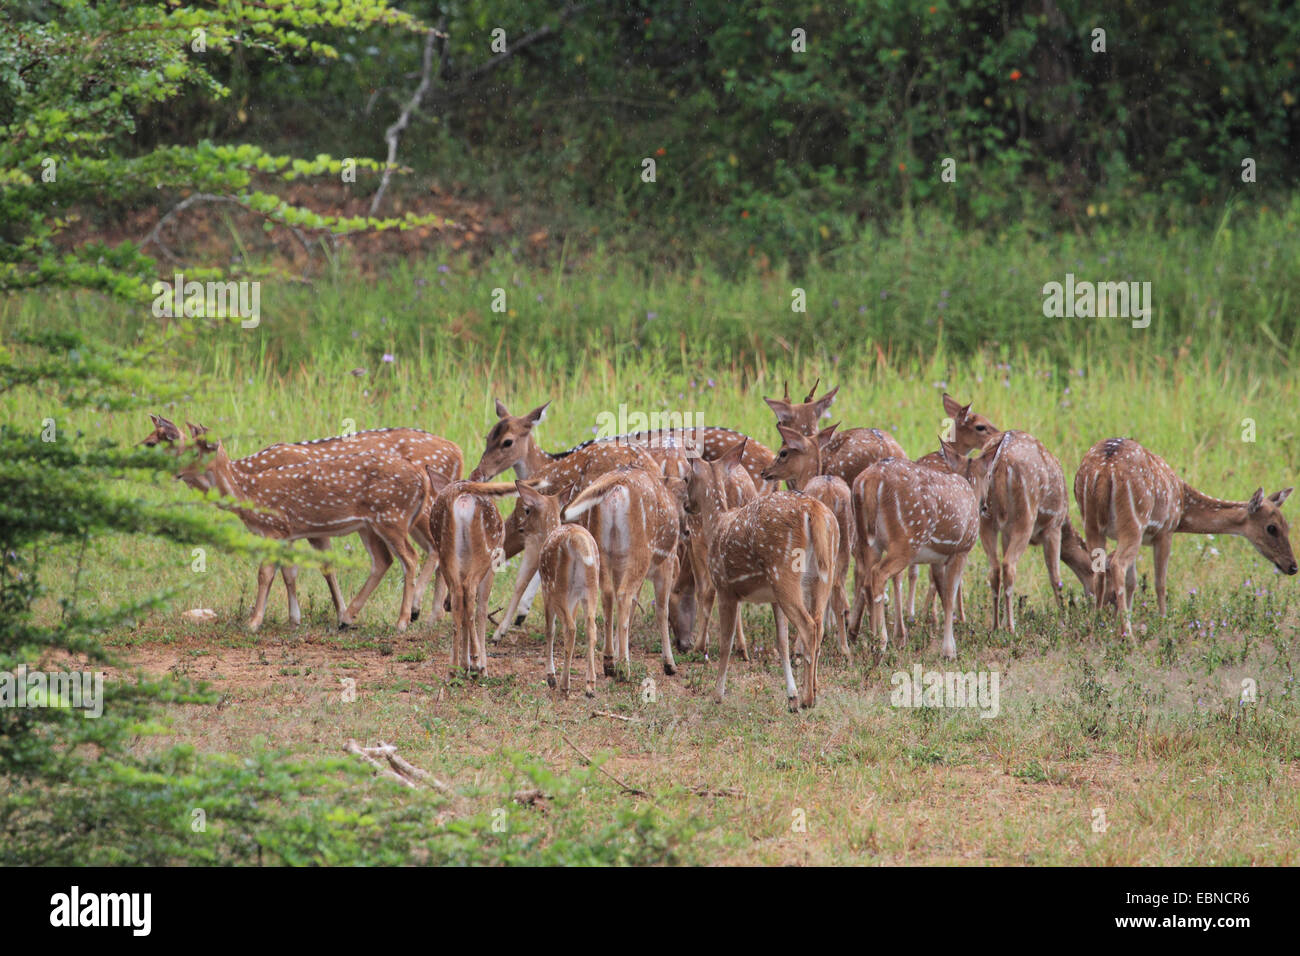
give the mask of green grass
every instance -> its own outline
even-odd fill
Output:
[[[651,805],[674,849],[668,858],[691,862],[1300,863],[1291,833],[1300,808],[1300,721],[1292,678],[1297,662],[1295,582],[1281,577],[1242,540],[1179,536],[1170,566],[1170,616],[1158,620],[1145,579],[1135,612],[1136,643],[1117,641],[1110,621],[1081,606],[1074,579],[1064,615],[1052,604],[1037,549],[1020,566],[1020,634],[988,634],[987,562],[977,546],[966,573],[968,624],[958,626],[959,668],[1000,671],[1003,704],[994,720],[970,711],[892,709],[889,676],[918,662],[941,670],[934,631],[922,625],[877,668],[825,649],[826,694],[812,713],[785,714],[776,662],[765,656],[734,669],[725,703],[710,700],[716,663],[686,658],[677,678],[659,675],[647,619],[636,621],[633,645],[658,689],[648,704],[638,682],[600,682],[597,700],[555,701],[544,686],[537,616],[493,660],[489,681],[447,680],[448,623],[421,621],[403,636],[392,631],[400,588],[395,572],[377,590],[355,631],[338,634],[320,575],[303,573],[304,627],[291,630],[278,584],[263,634],[244,632],[255,579],[247,560],[210,552],[199,574],[188,550],[139,537],[90,541],[76,596],[80,606],[111,605],[160,587],[192,586],[175,606],[104,637],[147,670],[210,680],[229,706],[171,708],[171,737],[142,740],[141,748],[179,740],[205,750],[250,753],[267,744],[307,755],[335,755],[345,738],[396,743],[403,756],[452,784],[458,796],[437,818],[462,821],[484,840],[510,840],[486,829],[505,792],[527,783],[517,753],[556,773],[579,772],[587,755],[608,754],[605,771],[648,798],[627,793],[603,772],[588,775],[548,808],[510,806],[519,837],[553,848]],[[1233,499],[1292,485],[1300,465],[1294,335],[1265,335],[1294,327],[1294,278],[1268,249],[1250,257],[1243,241],[1201,236],[1122,244],[1157,277],[1157,319],[1147,331],[1094,321],[1062,329],[1042,319],[1035,285],[1063,276],[1074,241],[1001,247],[994,238],[950,237],[954,258],[942,259],[926,236],[907,248],[882,247],[880,260],[820,265],[812,279],[789,276],[644,275],[637,267],[589,263],[573,271],[510,270],[507,261],[403,268],[374,283],[333,279],[309,289],[268,289],[261,329],[211,328],[186,353],[157,355],[158,366],[193,378],[193,395],[161,412],[213,426],[237,456],[271,443],[384,425],[418,425],[456,440],[475,463],[498,395],[515,410],[554,401],[538,437],[553,450],[590,438],[600,412],[685,410],[777,444],[765,394],[840,384],[833,419],[889,429],[913,456],[936,448],[945,389],[1005,427],[1030,430],[1061,458],[1069,479],[1092,443],[1120,433],[1140,439],[1203,491]],[[132,442],[150,431],[144,412],[64,414],[46,394],[17,391],[0,408],[5,421]],[[84,326],[89,298],[54,292],[0,301],[0,345],[19,330]],[[94,331],[116,341],[147,340],[153,319],[95,302]],[[51,553],[39,613],[56,614],[77,573],[74,546]],[[209,508],[175,482],[121,486],[120,491],[186,507]],[[517,314],[500,321],[486,306],[496,284],[516,288]],[[789,314],[789,286],[804,281],[819,304],[807,318]],[[753,645],[772,645],[768,613],[752,608],[746,618]],[[944,288],[951,290],[941,332],[922,317]],[[184,607],[213,607],[219,622],[200,625],[178,617]],[[357,679],[357,703],[339,702],[340,677]],[[496,580],[492,607],[504,605],[513,572]],[[344,592],[358,589],[364,569],[343,569]],[[1258,701],[1240,704],[1244,679],[1256,681]],[[1255,442],[1243,441],[1243,419],[1255,421]],[[1110,825],[1095,832],[1098,808]]]

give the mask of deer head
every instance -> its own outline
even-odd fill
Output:
[[[1293,489],[1287,488],[1266,497],[1260,487],[1247,502],[1245,526],[1242,532],[1259,553],[1270,561],[1284,574],[1296,575],[1298,568],[1289,538],[1289,526],[1281,511],[1281,506]]]
[[[787,388],[784,397],[780,399],[763,398],[776,415],[778,426],[784,425],[795,429],[805,436],[813,436],[817,434],[819,420],[833,402],[838,390],[838,386],[818,398],[814,398],[817,382],[802,403],[792,403]]]
[[[519,473],[519,465],[526,460],[533,445],[532,436],[533,428],[544,420],[549,401],[522,416],[512,416],[502,401],[496,399],[498,421],[486,436],[485,448],[478,464],[470,476],[472,480],[485,481],[512,467]]]
[[[783,443],[772,463],[760,473],[765,480],[772,481],[788,480],[794,489],[802,489],[807,482],[821,473],[822,454],[840,423],[835,423],[808,437],[793,427],[777,424]]]
[[[984,447],[988,440],[1000,434],[999,429],[985,417],[977,413],[971,413],[971,404],[962,405],[946,393],[942,397],[945,414],[954,422],[954,430],[952,442],[963,456],[975,449]]]

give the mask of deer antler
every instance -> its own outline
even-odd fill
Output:
[[[804,404],[813,401],[817,388],[820,382],[820,378],[818,377],[804,400]]]

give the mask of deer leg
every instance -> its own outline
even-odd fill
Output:
[[[991,520],[981,517],[979,528],[980,543],[985,554],[988,566],[988,581],[992,598],[992,621],[991,630],[996,631],[1000,625],[1001,591],[1001,564],[998,553],[997,529]]]
[[[721,702],[725,696],[727,671],[735,628],[738,617],[738,602],[733,598],[724,595],[719,597],[718,604],[720,630],[719,639],[719,675],[715,690],[715,700]]]
[[[370,595],[391,566],[393,558],[389,548],[379,535],[362,536],[362,541],[371,557],[372,563],[371,572],[357,595],[344,611],[339,623],[340,630],[351,626]]]
[[[527,593],[535,581],[540,585],[540,576],[537,571],[540,560],[540,548],[534,549],[525,549],[510,600],[499,624],[493,634],[492,639],[494,643],[500,641],[505,633],[512,625],[522,599],[528,597],[530,604],[532,599]]]
[[[630,651],[630,630],[637,591],[631,587],[629,583],[625,582],[626,590],[618,596],[618,624],[616,632],[618,642],[616,667],[621,665],[623,673],[623,679],[630,679],[631,672]]]
[[[963,552],[948,559],[943,566],[940,574],[941,596],[944,612],[944,627],[942,653],[946,658],[955,659],[957,655],[953,627],[953,621],[956,592],[959,585],[966,560],[969,552]]]
[[[526,586],[513,621],[513,626],[523,626],[541,583],[539,574],[535,573]]]
[[[411,523],[409,535],[426,554],[415,583],[411,616],[412,621],[418,620],[421,610],[423,597],[439,563],[437,551],[430,527],[428,514],[420,512]]]
[[[567,699],[570,691],[570,683],[572,656],[576,638],[576,625],[573,613],[573,608],[569,603],[566,595],[558,610],[564,638],[564,659],[565,665],[563,678],[560,686],[562,696]]]
[[[919,575],[919,566],[913,565],[908,568],[908,592],[907,615],[909,620],[915,621],[916,617],[916,606],[915,601]]]
[[[1141,541],[1140,536],[1135,539],[1121,541],[1110,564],[1108,576],[1113,585],[1115,594],[1118,631],[1120,637],[1130,637],[1132,633],[1131,620],[1132,597],[1126,586],[1129,571],[1137,556]]]
[[[789,599],[781,602],[783,612],[793,622],[797,637],[797,647],[805,662],[802,690],[797,692],[789,665],[788,647],[782,647],[787,683],[787,698],[791,710],[814,707],[816,699],[816,663],[820,641],[819,624],[798,599]],[[901,576],[895,583],[897,593],[901,595]]]
[[[295,626],[301,624],[301,611],[297,594],[298,567],[294,566],[281,566],[280,573],[284,581],[288,603],[288,610],[290,622]]]
[[[587,592],[583,600],[586,617],[587,659],[585,695],[590,698],[595,696],[595,682],[596,678],[595,661],[595,650],[597,638],[596,611],[595,607],[598,590],[598,585],[594,573],[589,581]]]
[[[901,647],[905,644],[907,637],[907,631],[904,619],[904,613],[902,594],[902,586],[903,574],[899,573],[892,579],[895,608],[895,641]]]
[[[547,645],[547,663],[546,678],[548,686],[554,690],[557,686],[554,652],[554,642],[557,612],[554,606],[554,599],[547,594],[544,598],[544,622]],[[566,666],[565,683],[566,687],[563,692],[567,697],[567,681],[568,675]],[[568,640],[567,631],[564,635],[567,643],[572,644]]]
[[[1018,564],[1028,546],[1032,531],[1033,518],[1026,513],[1024,519],[1011,528],[1004,538],[1004,554],[1001,572],[1002,580],[1002,587],[1006,602],[1006,614],[1009,631],[1014,634],[1015,628],[1013,590]]]
[[[672,676],[677,670],[673,654],[669,630],[668,613],[668,605],[671,598],[671,586],[677,575],[676,559],[674,555],[664,560],[652,574],[652,582],[655,592],[655,628],[661,638],[662,661],[664,673]]]
[[[691,652],[703,654],[707,658],[708,627],[717,593],[711,582],[696,577],[696,635]]]
[[[1093,566],[1093,582],[1092,587],[1095,600],[1095,605],[1098,611],[1102,610],[1105,604],[1107,588],[1107,568],[1108,560],[1105,556],[1106,539],[1103,532],[1099,529],[1094,529],[1085,519],[1085,544],[1088,554]],[[1099,550],[1102,553],[1098,561]]]
[[[336,621],[340,620],[346,603],[343,598],[338,582],[337,577],[330,566],[326,565],[320,570],[326,581],[334,607]],[[331,542],[329,538],[316,537],[307,539],[310,545],[315,549],[323,552],[329,550]],[[364,529],[359,533],[364,537],[368,532]]]
[[[397,624],[397,630],[401,632],[405,631],[409,623],[413,605],[415,581],[417,574],[418,558],[407,538],[405,529],[386,527],[377,530],[384,542],[398,559],[402,566],[403,576],[403,592]]]
[[[907,553],[894,554],[889,552],[872,568],[870,589],[872,600],[872,631],[879,634],[880,638],[877,657],[882,654],[888,645],[888,634],[886,629],[885,612],[883,603],[885,590],[890,580],[904,571],[910,562]]]
[[[479,673],[486,677],[488,670],[488,661],[486,647],[487,615],[491,589],[493,581],[493,573],[490,567],[485,571],[477,590],[477,600],[475,605],[474,624],[474,637],[478,669]]]
[[[465,589],[460,581],[456,581],[450,588],[451,613],[453,622],[453,631],[451,655],[451,670],[452,676],[456,676],[465,665],[462,659],[463,641],[463,624],[464,618],[463,609],[466,598]]]
[[[839,648],[846,659],[851,662],[852,657],[847,638],[847,619],[849,607],[845,581],[847,570],[847,560],[843,566],[837,569],[830,597],[830,610],[837,635]]]
[[[1064,607],[1063,586],[1060,573],[1060,554],[1062,531],[1062,527],[1058,525],[1045,531],[1042,542],[1044,559],[1051,586],[1059,609]]]
[[[257,631],[263,624],[270,587],[277,573],[277,565],[270,563],[259,565],[258,572],[258,586],[253,613],[247,626],[252,631]]]
[[[606,677],[615,677],[614,663],[615,657],[615,597],[612,585],[603,583],[601,592],[603,613],[602,630],[602,640],[603,672]]]
[[[1171,551],[1172,533],[1167,533],[1154,539],[1152,543],[1154,568],[1154,577],[1159,616],[1166,617],[1166,575]],[[1130,585],[1129,589],[1131,594],[1135,593],[1135,588]]]

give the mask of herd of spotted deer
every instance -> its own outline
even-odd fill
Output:
[[[700,427],[683,434],[639,433],[586,442],[558,455],[544,452],[532,435],[550,403],[516,417],[499,401],[481,460],[465,481],[461,448],[447,439],[413,428],[387,428],[306,442],[277,444],[235,461],[203,426],[189,424],[189,437],[160,415],[143,445],[166,445],[181,461],[180,480],[243,502],[231,507],[254,533],[277,539],[304,539],[323,550],[331,538],[358,532],[371,558],[371,574],[346,607],[334,573],[324,571],[341,627],[349,626],[397,556],[405,576],[397,630],[418,618],[423,594],[437,573],[434,619],[446,608],[453,616],[452,670],[486,673],[488,603],[494,568],[522,551],[520,573],[494,640],[523,619],[534,590],[542,590],[548,648],[547,681],[567,696],[579,613],[587,635],[585,692],[595,692],[597,634],[602,636],[605,675],[630,669],[629,630],[635,598],[648,577],[655,590],[655,624],[666,674],[676,673],[673,650],[705,652],[712,607],[716,601],[720,652],[716,697],[723,697],[731,648],[749,658],[738,610],[740,603],[771,603],[787,699],[792,709],[814,706],[822,632],[833,622],[840,652],[849,657],[866,613],[880,653],[888,643],[884,597],[892,581],[895,640],[906,639],[902,575],[910,574],[908,609],[914,616],[917,567],[931,566],[929,609],[937,593],[943,610],[942,653],[955,658],[954,613],[965,619],[961,590],[963,568],[978,537],[988,559],[994,625],[1015,629],[1013,591],[1017,566],[1028,545],[1042,545],[1049,578],[1060,602],[1060,560],[1073,571],[1098,607],[1114,603],[1120,636],[1130,635],[1137,553],[1144,543],[1153,547],[1155,595],[1163,616],[1172,534],[1181,532],[1243,535],[1285,575],[1298,572],[1281,506],[1292,489],[1235,502],[1210,498],[1182,481],[1164,460],[1129,438],[1108,438],[1089,449],[1075,475],[1074,494],[1082,516],[1082,535],[1071,525],[1063,467],[1041,442],[1024,431],[1003,431],[945,394],[946,436],[939,449],[913,462],[893,437],[877,428],[818,428],[839,388],[815,398],[816,385],[803,402],[768,398],[782,443],[777,452],[728,427]],[[260,627],[277,565],[262,565],[250,628]],[[294,567],[280,566],[293,623],[301,621]],[[796,687],[788,632],[791,621],[803,676]],[[563,635],[564,675],[556,681],[555,630]],[[511,517],[503,521],[495,499],[519,497]],[[845,585],[850,557],[857,563],[852,606]],[[490,480],[513,467],[516,482]],[[411,540],[428,554],[421,565]],[[599,600],[604,631],[596,630]]]

